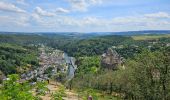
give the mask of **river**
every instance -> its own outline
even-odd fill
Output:
[[[68,66],[67,77],[66,76],[67,80],[71,80],[74,76],[75,71],[77,68],[76,64],[75,66],[75,61],[76,61],[74,57],[70,57],[65,53],[64,52],[64,57],[66,62]]]

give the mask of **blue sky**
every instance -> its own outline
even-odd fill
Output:
[[[122,31],[145,30],[170,30],[170,0],[0,0],[0,31],[6,31],[29,32],[112,32]]]

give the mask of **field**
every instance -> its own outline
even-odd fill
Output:
[[[131,37],[135,40],[150,40],[162,38],[169,38],[170,36],[170,34],[165,34],[161,35],[141,35],[133,36]]]

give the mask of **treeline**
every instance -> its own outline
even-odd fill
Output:
[[[71,56],[78,56],[76,57],[83,56],[88,56],[101,55],[108,47],[120,45],[124,45],[137,44],[141,43],[141,41],[138,42],[133,40],[131,37],[121,36],[114,35],[106,36],[99,36],[83,38],[73,38],[69,36],[65,35],[55,34],[39,34],[41,35],[33,34],[10,34],[4,35],[6,34],[1,34],[0,37],[0,43],[10,43],[22,45],[35,44],[44,44],[48,46],[62,50],[66,52]],[[145,44],[147,43],[143,43],[141,44]]]
[[[152,51],[154,51],[158,50],[162,47],[166,46],[167,43],[169,43],[170,38],[164,38],[149,40],[135,40],[130,36],[109,35],[103,36],[98,36],[86,38],[70,38],[72,37],[53,35],[55,36],[47,36],[51,38],[52,38],[50,42],[47,45],[52,47],[55,48],[62,50],[66,52],[71,56],[78,57],[92,56],[96,56],[100,55],[106,51],[109,47],[115,46],[117,51],[121,55],[125,58],[134,57],[134,55],[139,53],[143,50],[141,49],[144,48],[148,49],[148,46],[151,46]],[[122,45],[122,48],[118,48],[121,47]]]
[[[47,38],[44,36],[39,35],[35,34],[0,34],[0,43],[8,43],[23,44],[33,44],[46,43],[47,42],[48,44],[49,38]]]
[[[96,37],[88,39],[85,39],[73,42],[68,43],[65,45],[61,45],[61,47],[58,47],[63,50],[72,56],[78,56],[76,57],[83,56],[87,56],[100,55],[105,51],[106,51],[108,47],[110,47],[114,45],[117,46],[117,45],[126,44],[124,43],[128,44],[132,42],[133,41],[131,37],[117,36],[111,35],[113,36],[106,36]]]
[[[109,95],[120,97],[124,99],[141,100],[169,100],[170,98],[170,72],[170,48],[168,47],[158,51],[152,52],[148,50],[143,50],[141,54],[136,55],[133,59],[130,59],[126,60],[125,65],[125,69],[121,67],[120,66],[118,70],[108,70],[101,67],[99,61],[100,63],[100,57],[91,57],[87,58],[87,57],[78,59],[80,60],[77,72],[75,78],[71,81],[72,85],[71,84],[72,88],[74,88],[78,90],[85,90],[89,88],[93,88],[94,90],[98,90],[103,92],[105,94],[111,94]]]
[[[170,38],[162,38],[154,40],[132,40],[134,39],[130,36],[123,36],[113,35],[99,36],[95,36],[81,37],[75,36],[73,37],[69,35],[63,34],[65,35],[59,34],[10,34],[4,35],[6,34],[1,34],[0,37],[0,42],[3,43],[12,43],[21,45],[36,44],[42,44],[65,51],[66,52],[71,56],[77,57],[84,56],[91,56],[100,55],[107,50],[107,48],[114,46],[118,46],[123,45],[123,48],[117,48],[118,52],[126,58],[129,56],[132,56],[132,53],[135,52],[140,52],[140,48],[135,48],[133,45],[141,47],[145,47],[145,48],[151,44],[149,43],[156,42],[164,43],[169,43]],[[162,44],[161,44],[156,47],[162,46]],[[127,53],[123,52],[126,51]]]

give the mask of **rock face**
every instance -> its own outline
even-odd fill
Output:
[[[101,61],[101,66],[105,68],[112,69],[117,69],[118,65],[121,65],[122,61],[122,59],[120,55],[114,50],[113,50],[110,48],[109,48],[106,53],[102,54]]]

